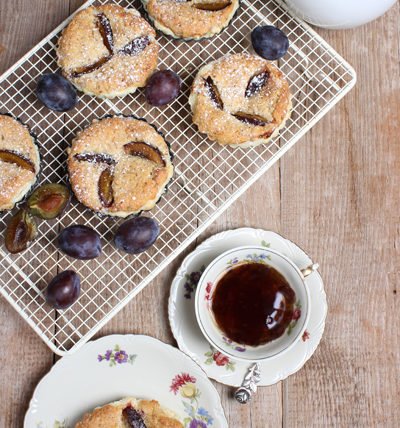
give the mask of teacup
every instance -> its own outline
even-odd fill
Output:
[[[200,328],[204,336],[212,346],[224,354],[238,360],[255,362],[279,356],[293,347],[300,339],[304,333],[309,318],[310,296],[305,280],[308,275],[319,267],[315,264],[301,270],[286,256],[270,248],[254,246],[246,246],[230,250],[222,254],[211,262],[201,276],[196,292],[195,301],[196,317]],[[292,317],[287,328],[281,336],[267,343],[257,346],[250,346],[235,342],[224,334],[218,325],[212,308],[214,293],[218,283],[227,272],[236,267],[248,263],[260,263],[268,265],[280,273],[295,293],[295,304]]]

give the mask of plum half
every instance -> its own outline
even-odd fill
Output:
[[[64,185],[56,183],[47,183],[37,188],[28,199],[27,204],[31,214],[42,219],[53,219],[61,215],[69,203],[71,196],[69,189]]]
[[[30,242],[34,240],[37,235],[37,226],[34,219],[30,216],[29,212],[24,209],[21,209],[11,218],[7,226],[5,233],[5,245],[7,249],[10,253],[14,254],[18,253],[27,249]]]

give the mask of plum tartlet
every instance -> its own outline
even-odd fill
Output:
[[[152,126],[143,120],[116,116],[93,121],[91,125],[78,133],[68,151],[68,158],[67,165],[72,189],[78,200],[86,206],[96,212],[112,216],[126,217],[144,210],[149,210],[153,208],[163,193],[173,174],[173,167],[169,147],[159,132]]]
[[[219,33],[229,25],[240,5],[240,0],[141,0],[144,6],[155,27],[165,34],[175,38],[190,39],[194,39],[209,38]]]
[[[153,428],[183,428],[183,424],[178,420],[173,412],[160,405],[158,401],[154,400],[140,400],[130,397],[94,409],[93,412],[86,414],[81,421],[76,424],[76,428],[97,428],[101,427],[130,428],[142,427]]]
[[[189,100],[193,115],[193,121],[198,127],[199,131],[207,134],[210,139],[222,145],[227,145],[235,147],[245,147],[254,146],[265,143],[278,134],[279,130],[283,127],[291,112],[291,97],[288,83],[283,73],[272,63],[259,57],[245,53],[225,56],[201,68],[194,81]]]
[[[12,209],[29,191],[36,181],[40,168],[40,155],[34,138],[30,133],[27,127],[17,120],[7,115],[0,114],[0,211]]]
[[[148,22],[141,17],[139,12],[134,8],[126,9],[116,5],[107,4],[103,6],[90,6],[77,14],[63,32],[57,49],[58,63],[65,77],[69,79],[77,88],[85,93],[101,97],[111,98],[132,93],[139,87],[145,86],[147,80],[157,66],[159,46],[155,38],[155,32]]]

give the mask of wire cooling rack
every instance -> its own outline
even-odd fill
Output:
[[[60,114],[49,111],[34,97],[35,83],[42,73],[57,71],[55,47],[60,33],[69,20],[64,22],[26,55],[0,78],[0,112],[10,113],[29,125],[38,138],[42,160],[41,182],[66,182],[65,152],[76,132],[86,126],[94,119],[109,114],[133,114],[155,124],[171,144],[175,157],[175,177],[167,193],[149,215],[157,219],[162,231],[155,245],[147,252],[134,256],[117,251],[111,242],[113,235],[121,220],[98,217],[75,201],[60,219],[40,222],[39,237],[26,252],[15,255],[8,254],[3,243],[4,229],[12,213],[0,213],[0,289],[2,294],[54,352],[61,355],[74,351],[89,339],[182,251],[241,194],[276,162],[303,135],[351,89],[356,79],[354,69],[307,25],[293,17],[282,2],[275,0],[242,0],[240,10],[230,26],[213,39],[196,42],[178,41],[159,35],[161,47],[159,68],[171,68],[183,78],[183,94],[175,101],[163,109],[147,106],[142,90],[130,96],[110,101],[82,95],[79,106],[71,112]],[[252,29],[259,24],[272,24],[282,29],[290,39],[290,50],[279,65],[289,79],[294,105],[292,116],[278,137],[265,146],[247,149],[222,147],[200,135],[192,123],[188,101],[189,89],[197,71],[203,64],[227,54],[251,49],[250,34]],[[103,240],[103,253],[98,259],[87,261],[72,260],[56,250],[55,239],[62,228],[72,224],[87,224],[99,232]],[[45,304],[42,293],[48,283],[57,273],[67,269],[74,269],[82,278],[82,292],[78,301],[65,311],[56,312]],[[116,1],[120,6],[134,6],[143,12],[139,1]],[[106,2],[89,0],[83,7]]]

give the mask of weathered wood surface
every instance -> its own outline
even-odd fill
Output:
[[[400,419],[400,367],[398,326],[400,321],[398,306],[400,273],[400,201],[399,194],[400,172],[400,90],[399,51],[400,8],[397,3],[385,16],[370,24],[354,30],[340,31],[317,30],[355,67],[358,74],[358,85],[276,165],[214,223],[199,241],[218,231],[243,226],[253,226],[277,231],[295,241],[320,263],[328,297],[329,311],[325,334],[318,350],[301,371],[276,386],[260,389],[251,405],[239,406],[232,398],[232,391],[225,386],[217,385],[231,427],[353,427],[397,427]],[[0,427],[20,427],[35,385],[50,368],[55,358],[4,299],[0,299],[0,318],[2,327],[0,339],[1,392]],[[81,0],[0,0],[0,72],[5,70],[81,4]],[[170,343],[174,343],[167,320],[167,301],[170,283],[182,255],[103,329],[98,335],[114,333],[139,333],[151,335]],[[150,313],[147,309],[149,300],[154,302],[159,311]]]

